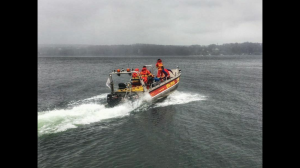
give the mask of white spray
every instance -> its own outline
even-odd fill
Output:
[[[75,128],[79,126],[79,125],[88,124],[101,121],[107,119],[124,117],[129,115],[133,110],[140,111],[145,111],[151,103],[151,95],[147,94],[136,101],[132,102],[128,101],[118,105],[112,108],[106,108],[104,104],[99,104],[100,101],[105,102],[104,99],[106,99],[107,93],[79,101],[69,103],[70,108],[66,109],[57,109],[49,111],[38,112],[38,134],[40,135],[59,132],[64,131],[71,128]],[[205,97],[197,94],[191,94],[176,91],[170,95],[162,102],[155,104],[154,108],[157,107],[161,107],[171,105],[189,103],[187,102],[203,100],[205,99]]]

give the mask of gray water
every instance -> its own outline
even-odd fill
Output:
[[[255,56],[201,56],[125,57],[38,57],[38,167],[135,167],[262,167],[262,56]],[[178,89],[166,98],[154,103],[150,101],[130,103],[125,103],[113,108],[105,108],[106,96],[110,91],[105,84],[109,73],[114,69],[121,68],[141,68],[146,64],[154,64],[158,58],[162,59],[166,68],[181,68],[182,74]]]

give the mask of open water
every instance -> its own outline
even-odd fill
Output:
[[[251,56],[188,56],[136,57],[38,57],[38,126],[37,130],[38,138],[38,167],[50,168],[57,167],[73,168],[146,167],[152,168],[199,167],[207,168],[214,167],[236,167],[253,168],[262,167],[262,56]],[[109,73],[114,69],[123,68],[142,68],[142,65],[149,64],[155,65],[157,58],[162,58],[165,68],[181,68],[182,74],[178,89],[166,98],[154,103],[145,98],[144,102],[125,103],[113,108],[105,108],[106,96],[110,91],[105,84]]]

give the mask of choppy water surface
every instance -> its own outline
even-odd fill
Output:
[[[161,167],[262,167],[262,56],[214,56],[204,57],[190,56],[186,57],[178,56],[165,56],[161,58],[166,68],[175,68],[179,66],[182,71],[182,75],[178,89],[166,98],[153,104],[145,95],[144,101],[128,102],[112,108],[105,108],[106,96],[109,91],[105,84],[109,73],[115,68],[141,68],[146,64],[155,64],[157,57],[56,57],[38,58],[38,167]]]

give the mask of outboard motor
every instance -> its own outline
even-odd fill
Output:
[[[118,104],[122,99],[121,97],[116,94],[111,95],[113,94],[108,94],[107,97],[107,102],[110,107],[112,107]]]
[[[126,84],[124,83],[120,83],[118,85],[120,90],[121,89],[125,89],[126,88]]]

